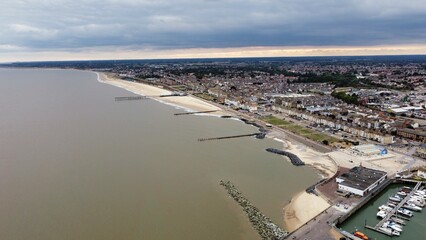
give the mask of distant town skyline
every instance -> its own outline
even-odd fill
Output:
[[[426,6],[423,1],[417,0],[407,2],[392,0],[373,1],[369,0],[356,1],[352,0],[343,1],[327,0],[322,1],[302,0],[268,1],[240,0],[207,0],[201,1],[179,0],[175,1],[167,0],[153,1],[119,0],[92,1],[88,0],[25,0],[15,1],[5,0],[0,11],[0,62],[62,60],[133,59],[232,57],[320,56],[426,54]]]

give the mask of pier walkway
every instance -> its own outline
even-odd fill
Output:
[[[258,135],[262,133],[253,133],[251,134],[236,135],[232,136],[219,137],[207,138],[199,138],[198,141],[203,141],[218,140],[225,139],[238,138],[243,137],[256,136],[260,136]]]
[[[380,229],[387,220],[388,222],[390,218],[397,213],[398,209],[402,207],[410,198],[410,197],[414,195],[414,193],[418,190],[422,183],[421,182],[417,182],[416,186],[413,189],[396,207],[389,212],[388,213],[385,218],[383,218],[375,227],[365,226],[368,228],[384,234],[389,235],[389,234],[381,230]]]
[[[195,114],[210,113],[216,112],[219,110],[206,110],[208,111],[204,111],[190,112],[176,113],[173,115],[177,116],[182,115],[190,115]]]
[[[147,99],[147,97],[143,96],[130,96],[126,97],[115,97],[115,101],[124,101],[139,100]]]

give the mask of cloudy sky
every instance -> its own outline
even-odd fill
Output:
[[[11,61],[44,60],[152,58],[212,57],[266,56],[344,55],[383,54],[426,54],[426,0],[274,0],[91,0],[2,0],[0,7],[0,62]]]

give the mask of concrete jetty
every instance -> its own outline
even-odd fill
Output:
[[[219,111],[217,110],[210,110],[206,111],[202,111],[190,112],[176,113],[174,114],[175,116],[186,115],[198,114],[207,113],[211,113]]]
[[[139,100],[147,99],[147,97],[143,96],[129,96],[125,97],[115,97],[115,101],[124,101]]]
[[[218,140],[227,139],[238,138],[245,137],[256,136],[256,137],[261,134],[263,133],[253,133],[251,134],[236,135],[230,136],[219,137],[207,138],[199,138],[198,141],[203,141]]]

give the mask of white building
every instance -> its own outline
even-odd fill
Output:
[[[383,171],[376,170],[363,167],[359,166],[360,167],[355,167],[350,170],[346,173],[341,174],[340,176],[336,177],[336,181],[338,184],[338,189],[342,191],[346,191],[359,196],[364,196],[372,190],[381,184],[387,177],[387,173]]]

